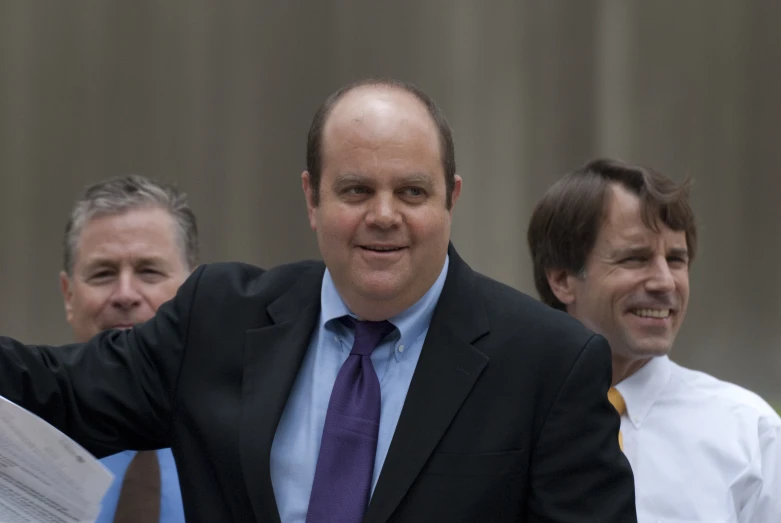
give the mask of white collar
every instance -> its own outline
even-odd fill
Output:
[[[642,422],[647,416],[649,411],[660,395],[664,388],[669,382],[672,370],[672,364],[668,355],[651,358],[641,369],[615,386],[621,394],[627,406],[627,416],[636,428],[639,428]]]

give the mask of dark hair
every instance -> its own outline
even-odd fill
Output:
[[[166,185],[140,176],[132,175],[125,177],[108,179],[94,184],[86,188],[84,195],[75,203],[65,230],[63,250],[63,267],[68,276],[72,275],[78,241],[85,224],[95,216],[114,215],[141,208],[161,208],[170,214],[177,226],[178,238],[183,259],[190,270],[197,266],[199,251],[199,242],[196,218],[187,201],[187,195],[171,185]]]
[[[582,274],[588,257],[595,243],[606,214],[606,197],[611,186],[617,183],[640,198],[643,224],[657,232],[659,220],[673,231],[685,231],[689,260],[695,257],[697,236],[694,215],[689,202],[690,179],[678,184],[673,180],[651,169],[627,164],[616,160],[601,158],[590,161],[582,167],[566,175],[549,189],[535,208],[530,221],[527,237],[533,263],[535,287],[542,301],[555,308],[565,310],[565,305],[555,296],[548,282],[546,271],[552,269],[563,269],[572,274]]]
[[[323,146],[323,131],[327,120],[333,108],[346,94],[355,89],[368,86],[385,87],[404,91],[412,95],[424,105],[435,124],[439,136],[446,187],[446,205],[449,210],[452,205],[452,194],[455,184],[456,164],[452,131],[442,112],[431,97],[417,87],[409,83],[393,79],[364,79],[346,85],[330,95],[318,109],[314,116],[308,133],[306,159],[312,189],[314,204],[318,205],[322,166]]]

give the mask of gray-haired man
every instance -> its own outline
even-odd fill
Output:
[[[76,341],[84,342],[105,329],[127,328],[150,319],[162,303],[171,299],[197,263],[198,241],[196,218],[187,203],[186,196],[173,187],[163,185],[139,176],[130,176],[100,182],[89,187],[82,198],[74,205],[65,233],[64,244],[64,265],[60,278],[67,320],[72,327]],[[170,448],[156,451],[127,451],[104,458],[103,462],[117,477],[104,498],[103,509],[96,523],[155,523],[184,522],[184,517],[177,471]]]

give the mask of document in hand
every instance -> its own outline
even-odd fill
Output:
[[[84,449],[58,430],[33,414],[0,396],[0,523],[92,523],[98,517],[103,496],[113,480],[113,476],[103,465]]]

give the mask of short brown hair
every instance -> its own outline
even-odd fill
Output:
[[[696,250],[697,235],[694,215],[689,202],[690,178],[679,183],[651,169],[634,165],[629,165],[617,160],[602,158],[590,161],[580,168],[566,175],[549,189],[535,208],[530,221],[527,237],[533,263],[535,287],[542,301],[557,309],[566,310],[565,306],[555,295],[549,285],[546,272],[551,269],[563,269],[572,274],[582,274],[588,257],[595,244],[597,236],[605,218],[606,197],[611,185],[619,184],[640,198],[643,224],[657,232],[659,220],[673,231],[685,231],[689,259],[693,260]]]
[[[430,96],[417,87],[409,83],[393,79],[363,79],[346,85],[330,95],[318,109],[313,118],[308,135],[306,152],[307,166],[315,206],[319,201],[319,193],[323,159],[323,131],[328,118],[334,106],[348,93],[358,88],[368,86],[384,87],[401,90],[412,95],[423,104],[433,121],[438,132],[446,187],[446,205],[449,210],[452,205],[452,195],[455,185],[456,164],[452,131],[443,113]]]

